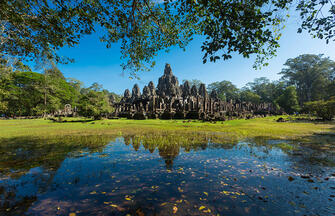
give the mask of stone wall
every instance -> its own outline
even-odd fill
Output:
[[[114,116],[138,119],[154,118],[169,119],[192,119],[215,120],[223,120],[235,118],[251,118],[255,116],[264,116],[278,113],[278,111],[272,104],[266,103],[255,104],[243,102],[223,101],[219,99],[216,91],[212,91],[209,95],[204,84],[200,85],[199,89],[195,86],[190,86],[189,82],[186,81],[183,85],[179,85],[178,79],[173,74],[170,65],[166,64],[163,76],[159,78],[157,88],[155,88],[153,81],[149,82],[148,86],[144,86],[142,94],[137,84],[135,84],[132,90],[132,94],[128,89],[125,90],[124,95],[120,103],[114,103],[115,111]]]

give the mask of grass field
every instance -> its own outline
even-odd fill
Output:
[[[282,122],[275,122],[278,117],[270,117],[246,120],[243,119],[212,123],[208,122],[194,121],[189,122],[182,120],[131,120],[125,119],[89,121],[84,121],[85,119],[73,119],[68,118],[66,123],[58,123],[47,120],[40,119],[12,120],[0,120],[0,138],[38,137],[66,136],[67,135],[102,135],[133,134],[156,133],[162,133],[166,132],[171,133],[212,133],[231,139],[239,139],[261,137],[265,137],[279,139],[297,139],[321,133],[335,133],[335,125],[333,122],[329,123],[305,122],[300,121]]]

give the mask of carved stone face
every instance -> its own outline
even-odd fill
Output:
[[[141,95],[140,89],[138,85],[136,84],[135,84],[132,90],[132,98],[139,98]]]
[[[196,87],[194,84],[191,89],[191,95],[195,97],[198,96],[198,92]]]
[[[199,95],[205,98],[206,97],[208,97],[208,94],[206,89],[205,84],[201,84],[199,88]]]
[[[150,94],[153,96],[157,95],[156,94],[156,89],[153,82],[151,80],[148,85],[148,86],[150,90]]]
[[[166,96],[172,97],[181,95],[181,93],[178,80],[173,74],[171,68],[169,64],[166,64],[163,76],[159,78],[159,81],[157,87],[157,93],[158,95],[163,97],[163,95]]]
[[[130,98],[131,96],[129,89],[126,89],[124,93],[124,98]]]
[[[168,76],[172,75],[172,70],[170,65],[168,64],[165,65],[164,74]]]
[[[186,82],[182,85],[182,96],[185,98],[191,95],[191,91],[190,86],[188,81],[184,81]]]
[[[148,98],[151,94],[150,90],[148,86],[145,86],[143,89],[143,97],[147,98],[147,96]]]

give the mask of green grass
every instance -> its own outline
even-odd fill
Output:
[[[313,135],[314,134],[333,133],[335,128],[335,123],[297,122],[275,122],[278,117],[270,117],[246,120],[242,119],[215,123],[196,121],[189,122],[182,120],[130,120],[126,119],[110,120],[103,120],[87,122],[76,122],[56,123],[49,120],[38,119],[26,120],[0,120],[0,138],[29,137],[43,137],[73,135],[106,135],[129,134],[162,133],[208,133],[215,134],[228,139],[239,139],[259,137],[265,137],[279,139],[297,139]],[[80,119],[69,118],[65,120],[71,121]]]

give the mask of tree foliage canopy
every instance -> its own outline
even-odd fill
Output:
[[[56,60],[56,62],[68,62],[72,60],[58,55],[56,50],[65,46],[73,47],[79,43],[82,36],[102,30],[100,40],[110,47],[112,43],[120,42],[124,69],[129,69],[134,72],[154,65],[153,57],[161,50],[167,50],[175,45],[184,48],[198,34],[205,38],[202,47],[204,53],[203,62],[231,58],[233,52],[248,57],[253,54],[257,54],[256,66],[266,64],[266,60],[275,55],[276,50],[279,46],[278,41],[281,35],[280,31],[287,16],[287,11],[293,4],[293,0],[249,0],[245,1],[235,0],[196,0],[166,0],[162,1],[154,0],[80,0],[76,1],[44,0],[32,0],[28,1],[16,0],[0,1],[0,50],[4,54],[30,60],[43,58]],[[334,20],[335,8],[331,0],[313,0],[308,2],[300,1],[295,8],[300,14],[302,24],[298,31],[307,30],[314,36],[320,38],[325,38],[327,42],[334,38]]]
[[[278,81],[271,82],[268,78],[264,77],[259,77],[261,78],[257,78],[252,82],[247,83],[246,87],[256,94],[260,96],[261,100],[261,102],[274,103],[275,99],[279,96],[280,96],[282,92],[285,88],[285,84],[282,82],[276,82]]]
[[[107,116],[111,111],[111,107],[109,103],[109,99],[108,96],[101,91],[93,91],[95,90],[89,88],[87,91],[80,96],[79,102],[78,106],[79,112],[82,116],[88,117],[92,117],[95,119],[100,119],[103,115]]]
[[[288,113],[291,114],[300,110],[298,102],[298,96],[297,98],[296,88],[293,86],[288,86],[283,92],[276,100],[276,103]]]
[[[239,90],[234,84],[229,81],[223,80],[225,81],[218,82],[214,82],[210,84],[209,83],[208,89],[211,91],[215,90],[217,92],[219,97],[223,100],[228,101],[232,100],[236,101],[239,97]]]
[[[335,62],[328,58],[326,58],[321,55],[304,54],[292,59],[288,59],[284,65],[286,67],[279,73],[283,75],[283,79],[287,81],[290,85],[294,85],[296,87],[299,98],[300,105],[306,102],[320,100],[329,98],[334,91],[331,90],[335,79]]]
[[[11,116],[39,116],[56,113],[60,110],[63,110],[65,105],[69,104],[80,109],[80,114],[87,117],[92,117],[96,118],[103,113],[107,114],[111,111],[110,102],[112,94],[114,101],[118,101],[120,96],[105,89],[100,85],[94,82],[89,88],[83,88],[80,81],[73,79],[66,79],[58,68],[54,68],[46,69],[43,74],[31,71],[30,68],[19,62],[12,63],[0,58],[0,115]]]
[[[243,89],[240,93],[240,100],[243,101],[252,103],[256,104],[260,103],[261,99],[261,97],[257,94],[248,89]]]

